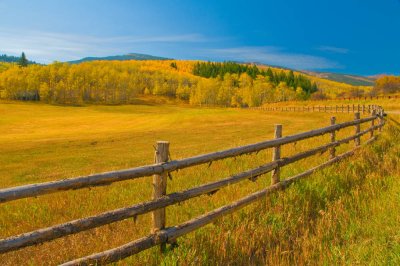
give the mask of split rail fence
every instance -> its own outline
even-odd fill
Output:
[[[77,189],[100,185],[106,185],[116,182],[135,179],[140,177],[153,176],[153,199],[145,202],[57,225],[10,237],[0,240],[0,254],[49,241],[69,235],[147,213],[152,213],[152,232],[148,235],[119,247],[68,262],[62,265],[99,265],[117,261],[157,245],[163,250],[167,243],[174,244],[177,238],[202,227],[222,216],[233,212],[270,194],[286,188],[295,181],[308,176],[318,170],[333,164],[352,155],[360,146],[360,138],[368,133],[369,138],[364,144],[369,143],[375,139],[375,130],[381,131],[385,123],[382,108],[371,109],[371,114],[364,118],[360,118],[360,113],[355,113],[354,120],[336,124],[336,120],[333,116],[330,121],[330,126],[287,136],[282,136],[282,125],[275,125],[275,138],[257,143],[225,150],[178,160],[169,161],[169,142],[161,141],[157,142],[155,157],[155,164],[134,168],[79,177],[50,182],[40,183],[9,188],[0,190],[0,202],[4,204],[9,201],[41,195],[66,190]],[[255,153],[269,148],[273,149],[272,161],[253,169],[249,170],[209,183],[183,191],[166,194],[167,178],[170,172],[177,170],[245,154]],[[271,172],[271,186],[242,198],[237,201],[214,210],[181,224],[166,228],[166,207],[205,194],[211,194],[222,188],[248,179],[254,181],[260,176]],[[280,180],[280,169],[285,166],[323,152],[329,152],[329,159],[325,162],[302,173],[284,180]],[[289,157],[284,157],[281,153],[281,145],[292,143],[330,133],[330,142],[322,146],[298,153]],[[354,135],[338,140],[336,138],[336,132],[347,127],[354,127]],[[354,141],[355,147],[347,152],[337,155],[336,148],[340,145]],[[369,127],[361,132],[360,124],[369,123]]]
[[[382,99],[388,99],[388,100],[392,99],[396,99],[400,98],[400,95],[378,95],[376,96],[366,96],[352,97],[348,97],[340,98],[338,99],[345,100],[365,100]],[[334,98],[333,100],[335,100]]]
[[[353,104],[351,105],[339,105],[329,106],[325,105],[311,106],[277,106],[255,107],[250,108],[253,109],[267,111],[271,111],[294,112],[318,112],[339,113],[353,113],[360,112],[364,114],[367,113],[372,113],[373,110],[377,113],[384,113],[383,107],[376,105],[367,105]]]

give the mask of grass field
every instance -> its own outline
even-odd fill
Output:
[[[226,217],[179,240],[180,247],[163,255],[154,248],[120,262],[121,265],[142,265],[146,264],[181,265],[201,264],[205,265],[280,264],[400,264],[400,216],[398,211],[400,207],[399,126],[392,121],[377,142],[372,146],[364,148],[352,159],[320,172],[280,193]],[[261,111],[217,108],[194,108],[164,105],[62,107],[42,104],[3,102],[0,106],[0,188],[53,180],[153,163],[155,140],[167,140],[171,142],[171,158],[176,159],[273,138],[274,124],[283,124],[283,134],[288,135],[328,125],[331,113],[266,113]],[[0,234],[2,238],[151,199],[151,177],[88,189],[62,192],[31,199],[25,199],[0,205]],[[42,245],[0,255],[0,261],[5,265],[51,265],[115,247],[150,233],[150,215],[143,215],[135,221],[130,219],[53,241]],[[172,173],[173,180],[168,182],[168,192],[179,191],[257,166],[271,160],[271,151],[221,161]],[[204,196],[167,208],[167,225],[177,224],[263,188],[270,184],[270,175],[264,175],[256,182],[245,181],[221,190],[213,196]],[[283,169],[282,176],[287,178],[327,159],[327,154],[302,161]],[[283,157],[329,141],[329,135],[283,147]],[[353,114],[335,114],[338,123],[353,119]],[[338,138],[353,134],[355,129],[349,128],[338,133]],[[355,144],[351,143],[337,150],[344,151]],[[398,122],[398,115],[393,116]]]

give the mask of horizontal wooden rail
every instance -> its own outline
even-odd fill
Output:
[[[261,142],[221,151],[173,161],[161,164],[155,164],[128,169],[97,174],[49,182],[21,186],[3,189],[0,190],[0,202],[5,202],[23,198],[32,197],[56,192],[64,190],[76,189],[93,186],[106,185],[116,182],[173,171],[211,162],[214,161],[260,151],[265,149],[274,147],[322,135],[345,128],[359,124],[365,123],[374,120],[380,116],[372,116],[356,120],[342,123],[281,138]]]
[[[322,169],[354,154],[358,147],[326,162],[293,177],[283,180],[276,184],[247,196],[237,201],[219,208],[193,219],[179,225],[167,228],[158,232],[128,243],[122,246],[75,260],[62,264],[62,266],[89,265],[100,265],[117,261],[135,254],[159,244],[168,242],[172,243],[179,237],[189,233],[206,225],[223,216],[240,209],[254,202],[264,198],[268,195],[280,190],[286,189],[289,185],[298,180],[311,175],[316,171]],[[376,139],[375,137],[364,143],[366,144]]]
[[[332,148],[351,141],[379,128],[379,125],[369,128],[357,134],[322,146],[268,163],[261,166],[226,178],[215,182],[213,182],[180,192],[176,192],[162,197],[156,200],[149,201],[128,207],[106,212],[93,216],[76,220],[11,237],[6,239],[0,240],[0,253],[8,252],[10,251],[56,239],[65,236],[94,228],[140,215],[178,203],[182,202],[195,197],[216,191],[222,188],[239,182],[246,179],[250,179],[254,181],[254,178],[267,173],[279,166],[282,167],[317,154],[325,152]]]

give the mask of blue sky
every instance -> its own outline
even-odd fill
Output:
[[[45,63],[78,59],[87,56],[101,56],[123,54],[134,52],[180,59],[231,60],[257,62],[293,68],[367,75],[382,73],[400,74],[400,0],[376,0],[298,1],[294,0],[270,1],[248,1],[168,0],[163,1],[83,0],[37,0],[33,1],[11,0],[0,0],[0,54],[19,55],[23,50],[30,59]]]

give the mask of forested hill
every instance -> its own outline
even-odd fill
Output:
[[[143,60],[115,61],[94,61],[77,64],[61,63],[55,63],[45,66],[32,66],[24,67],[12,66],[0,73],[0,89],[2,98],[17,100],[33,100],[53,103],[78,105],[86,103],[113,104],[125,104],[134,102],[137,97],[148,95],[161,96],[179,99],[194,105],[212,105],[241,107],[252,106],[259,106],[268,102],[308,99],[316,89],[316,85],[303,75],[292,73],[294,72],[263,70],[253,65],[249,66],[231,62],[219,63],[209,63],[193,61],[169,60]],[[218,75],[207,76],[208,71],[218,71]]]
[[[167,60],[168,58],[161,57],[144,54],[134,53],[128,53],[130,54],[122,55],[111,56],[101,57],[86,57],[78,60],[70,61],[67,63],[76,64],[91,61],[107,61],[116,60],[120,61],[133,60]]]
[[[3,55],[0,55],[0,62],[11,63],[18,63],[20,59],[20,57],[14,56],[9,56],[5,54],[1,54]],[[32,61],[28,61],[28,64],[36,64],[36,62]]]
[[[239,76],[245,73],[253,79],[257,79],[259,75],[268,79],[267,80],[275,86],[278,86],[282,81],[289,87],[295,89],[293,90],[299,89],[305,94],[305,98],[309,97],[313,93],[317,91],[317,86],[315,82],[313,82],[304,75],[300,74],[295,75],[292,70],[284,71],[283,70],[274,72],[269,66],[266,70],[255,65],[239,64],[235,62],[225,62],[221,63],[207,62],[196,62],[193,68],[193,74],[196,75],[208,78],[213,78],[220,77],[222,80],[226,74],[236,74]]]
[[[357,87],[310,76],[289,70],[231,62],[219,63],[177,60],[138,60],[120,61],[93,61],[74,64],[57,62],[47,65],[30,65],[23,67],[13,64],[3,63],[3,67],[0,66],[0,98],[15,100],[31,100],[51,103],[71,105],[92,104],[128,104],[137,102],[138,98],[148,95],[159,96],[186,102],[193,105],[215,105],[233,107],[246,107],[258,106],[272,102],[292,100],[304,100],[317,97],[333,97],[354,91],[358,93],[366,93],[363,87]]]

